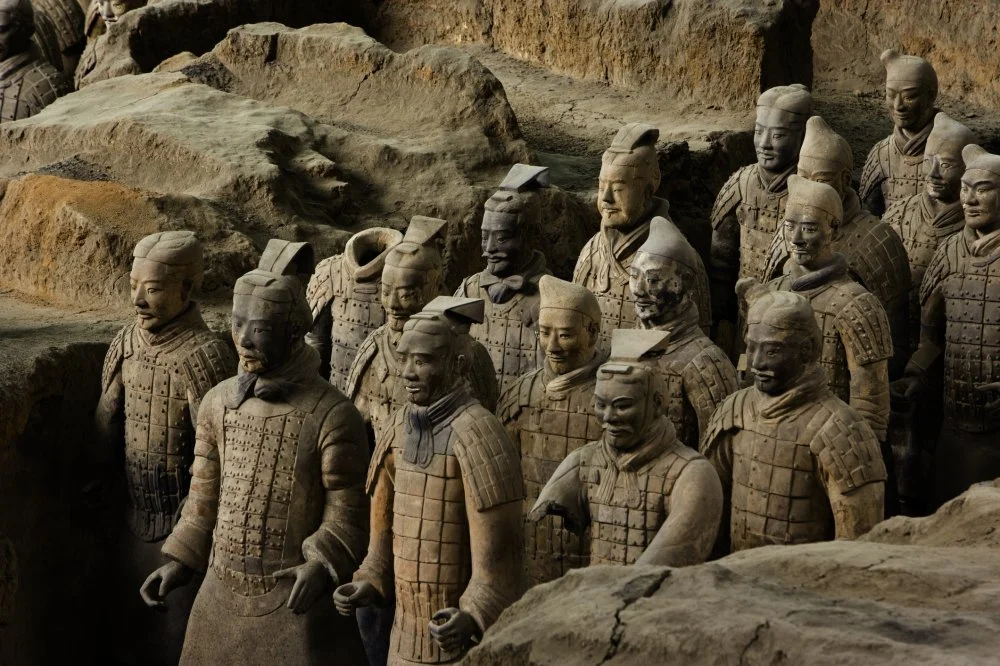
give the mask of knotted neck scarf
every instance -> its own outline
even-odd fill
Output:
[[[967,245],[973,256],[984,259],[984,261],[975,262],[975,266],[982,266],[991,263],[1000,257],[1000,253],[995,253],[1000,247],[1000,229],[994,231],[980,237],[976,231],[966,226],[963,231]]]
[[[403,451],[403,457],[406,462],[425,469],[431,462],[435,452],[435,432],[438,427],[449,422],[459,408],[471,400],[468,383],[462,379],[452,391],[427,407],[408,404],[404,426],[405,437]],[[450,432],[438,433],[444,436],[450,436]]]
[[[914,157],[923,156],[926,142],[929,135],[933,129],[933,122],[930,122],[919,131],[908,137],[900,127],[894,127],[892,135],[894,143],[898,151],[904,155],[910,157]]]
[[[201,330],[206,328],[201,316],[199,306],[193,300],[183,312],[168,323],[155,331],[149,331],[137,325],[135,329],[143,343],[149,346],[159,346],[175,340],[182,335],[195,329]]]
[[[665,415],[660,415],[643,433],[638,444],[633,449],[626,451],[619,451],[609,444],[606,438],[602,437],[597,453],[597,463],[601,467],[600,482],[597,493],[597,498],[604,506],[611,503],[620,477],[624,482],[627,506],[634,509],[641,507],[642,497],[639,481],[638,471],[661,455],[676,439],[676,433],[671,423]]]
[[[791,274],[794,278],[791,283],[791,290],[797,292],[807,291],[824,285],[834,280],[847,275],[847,265],[845,256],[840,252],[834,253],[832,262],[824,267],[814,271],[808,271],[795,277],[795,268],[803,268],[797,265],[793,265]]]
[[[522,292],[529,294],[537,291],[537,281],[546,271],[546,264],[545,257],[541,252],[534,250],[528,263],[519,273],[503,278],[497,276],[487,271],[483,271],[480,276],[480,286],[485,288],[490,299],[495,304],[501,304],[507,302],[517,294]]]
[[[755,391],[759,398],[758,406],[760,415],[766,419],[773,419],[783,417],[794,411],[804,404],[811,404],[824,393],[828,391],[827,385],[828,379],[825,370],[817,364],[813,364],[813,366],[805,371],[797,384],[778,396],[771,396],[759,391]]]
[[[772,194],[782,192],[787,190],[787,182],[789,177],[797,172],[797,161],[783,171],[774,173],[769,172],[758,166],[757,171],[758,178],[765,191]]]
[[[302,342],[292,353],[289,359],[281,366],[263,373],[255,373],[247,372],[240,368],[234,389],[228,405],[232,409],[236,409],[251,396],[270,402],[286,401],[299,391],[313,383],[319,375],[320,359],[318,352]]]
[[[555,374],[549,367],[548,363],[545,364],[544,376],[546,380],[545,389],[546,397],[551,400],[561,400],[565,398],[565,393],[574,387],[587,381],[595,376],[597,368],[604,363],[607,357],[604,353],[595,350],[591,359],[580,367],[561,375]]]
[[[961,229],[964,225],[964,212],[960,200],[949,204],[941,204],[936,213],[930,198],[925,191],[921,196],[921,211],[924,219],[930,222],[924,228],[928,234],[939,238],[952,235]]]

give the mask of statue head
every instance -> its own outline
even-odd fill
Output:
[[[598,369],[594,397],[594,413],[601,422],[605,441],[617,450],[626,451],[635,448],[641,441],[643,435],[658,417],[662,415],[667,393],[665,383],[659,372],[648,362],[664,352],[670,335],[664,331],[638,329],[626,330],[619,329],[613,332],[611,353],[607,362]]]
[[[34,10],[30,0],[0,0],[0,60],[4,60],[29,50],[31,43],[31,38],[35,31]]]
[[[1000,156],[992,154],[975,144],[966,145],[962,152],[966,170],[961,179],[960,199],[963,207],[966,226],[984,235],[1000,228]]]
[[[485,305],[482,299],[439,296],[429,302],[425,308],[408,319],[396,348],[402,360],[401,378],[410,401],[419,406],[430,405],[446,395],[465,379],[469,366],[473,341],[469,333],[472,323],[483,323]]]
[[[447,224],[445,220],[414,215],[401,241],[387,253],[382,274],[381,302],[386,314],[388,326],[393,330],[399,332],[408,318],[421,310],[439,293],[442,270],[442,258],[438,243],[440,236]]]
[[[798,160],[797,175],[812,181],[826,184],[834,188],[842,200],[852,184],[853,154],[847,141],[829,127],[821,116],[812,116],[807,121],[805,134]]]
[[[98,10],[104,22],[109,25],[115,23],[126,13],[130,11],[144,6],[148,4],[148,0],[97,0]]]
[[[975,137],[966,126],[952,119],[944,113],[939,112],[935,115],[933,128],[926,141],[922,168],[925,181],[925,189],[927,196],[942,203],[952,203],[959,200],[961,185],[961,179],[965,171],[965,167],[962,152],[965,146],[975,143]]]
[[[563,375],[583,366],[593,358],[600,329],[601,311],[596,296],[583,286],[546,275],[539,280],[539,293],[540,297],[538,327],[539,344],[543,351],[549,368],[558,375]]]
[[[796,164],[803,139],[806,121],[812,114],[812,98],[808,89],[802,84],[794,84],[786,86],[779,86],[769,89],[760,95],[757,102],[754,136],[754,144],[758,166],[767,171],[775,173],[785,171]]]
[[[619,130],[611,145],[603,154],[598,186],[597,206],[602,218],[602,227],[628,228],[640,220],[652,206],[654,196],[660,184],[660,172],[656,147],[660,132],[656,127],[642,123],[629,123]]]
[[[539,228],[540,206],[535,190],[548,186],[548,168],[515,163],[497,190],[486,202],[481,228],[483,257],[487,260],[487,271],[502,278],[515,274],[525,263],[531,255],[531,241]]]
[[[282,366],[303,343],[305,334],[310,330],[312,319],[302,281],[294,275],[283,275],[258,268],[240,277],[235,283],[231,327],[231,332],[241,367],[245,372],[262,374]]]
[[[169,323],[187,310],[194,292],[200,287],[203,276],[203,246],[192,231],[166,231],[152,234],[141,239],[134,249],[132,267],[130,273],[130,290],[131,302],[136,311],[139,326],[145,330],[154,331]]]
[[[747,324],[747,362],[757,390],[771,396],[780,395],[799,384],[805,373],[818,362],[822,346],[822,336],[809,300],[797,292],[773,290],[761,284],[754,278],[739,280],[737,291],[741,298],[746,300],[748,307]]]
[[[696,308],[691,296],[696,287],[696,274],[702,267],[696,252],[684,236],[671,221],[661,217],[655,217],[651,220],[649,237],[637,251],[629,270],[629,285],[638,318],[650,327],[660,326],[674,320],[689,308]]]
[[[788,179],[788,196],[782,226],[782,234],[790,260],[808,270],[816,270],[830,263],[834,256],[833,235],[843,219],[843,207],[841,198],[831,186],[794,175]]]
[[[917,132],[924,128],[933,118],[935,113],[934,107],[938,92],[938,81],[935,70],[927,61],[919,57],[900,54],[896,50],[888,49],[881,54],[880,58],[886,69],[885,102],[890,116],[896,127],[909,132]]]

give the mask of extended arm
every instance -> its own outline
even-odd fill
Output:
[[[378,470],[371,499],[369,544],[367,555],[353,577],[355,583],[364,582],[371,583],[384,601],[394,597],[394,581],[392,539],[394,488],[390,470],[394,467],[393,454],[390,450],[386,455],[382,464]]]
[[[536,522],[548,515],[557,515],[564,517],[564,526],[569,530],[579,535],[583,534],[590,522],[584,495],[584,489],[579,477],[580,457],[580,449],[573,452],[562,461],[541,491],[538,498],[528,515],[528,519]]]
[[[887,434],[889,411],[889,395],[888,362],[883,360],[864,365],[859,364],[854,354],[849,349],[847,359],[850,376],[850,405],[868,422],[879,441],[885,441]]]
[[[837,490],[832,491],[829,497],[835,523],[835,535],[837,539],[854,539],[868,532],[884,518],[884,481],[869,483],[846,495]]]
[[[523,546],[522,509],[521,501],[510,501],[483,511],[474,510],[475,503],[466,487],[466,505],[468,509],[469,531],[472,565],[472,574],[469,583],[459,601],[459,608],[473,617],[478,625],[480,635],[490,627],[504,609],[519,598],[523,590],[522,576]]]

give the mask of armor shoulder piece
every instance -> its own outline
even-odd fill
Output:
[[[402,408],[394,412],[390,423],[382,432],[382,437],[376,441],[374,452],[371,458],[365,484],[366,492],[369,496],[373,493],[379,470],[383,463],[395,440],[396,434],[404,422],[406,409]]]
[[[856,274],[862,283],[885,304],[892,302],[909,294],[911,285],[911,275],[908,256],[900,236],[886,223],[874,217],[868,219],[856,235],[848,240],[846,251],[848,261],[851,271]]]
[[[513,501],[520,501],[525,497],[519,457],[516,449],[497,418],[482,406],[473,404],[456,417],[452,428],[457,440],[453,449],[462,469],[464,482],[474,500],[477,511],[484,511],[498,505]]]
[[[889,136],[879,142],[872,148],[867,157],[861,175],[859,195],[862,201],[866,201],[875,189],[886,179],[888,170],[888,146],[893,137]]]
[[[918,194],[905,199],[896,201],[890,204],[882,216],[882,221],[888,225],[895,231],[898,236],[902,239],[903,235],[902,227],[909,208],[914,201],[918,200],[921,195]]]
[[[535,380],[542,372],[541,368],[520,377],[504,391],[499,400],[496,412],[501,421],[505,425],[518,418],[522,410],[530,404]]]
[[[919,294],[921,306],[925,304],[934,290],[954,269],[958,262],[960,243],[964,242],[963,234],[957,232],[939,246],[925,272],[920,288]]]
[[[742,428],[745,421],[745,413],[751,409],[748,400],[749,393],[754,388],[746,388],[731,394],[716,408],[702,436],[700,447],[700,453],[706,457],[710,457],[720,436],[727,431]]]
[[[335,297],[334,274],[339,275],[342,255],[336,255],[322,260],[317,264],[314,272],[309,281],[307,288],[307,301],[312,312],[313,319],[316,319],[320,311],[329,306]]]
[[[346,387],[346,396],[352,400],[355,399],[360,388],[360,383],[364,373],[377,353],[377,345],[375,337],[382,329],[381,327],[374,331],[362,342],[350,367],[347,378]]]
[[[715,199],[711,213],[711,225],[713,229],[718,228],[724,218],[733,213],[743,198],[743,182],[754,165],[749,165],[740,168],[730,176],[723,185]]]
[[[125,356],[125,344],[126,338],[132,334],[134,324],[129,324],[120,329],[110,344],[104,360],[102,371],[102,380],[101,385],[102,391],[106,390],[112,381],[114,376],[120,369]]]
[[[180,361],[179,368],[188,389],[201,398],[214,386],[235,374],[237,361],[229,346],[213,333],[206,331],[195,336],[192,342],[193,349]]]
[[[837,315],[837,328],[846,347],[850,348],[861,365],[865,365],[890,358],[893,352],[892,341],[889,322],[885,310],[877,298],[869,292],[865,291],[856,295],[845,303]]]
[[[471,357],[467,376],[473,395],[490,411],[495,409],[499,396],[499,384],[497,380],[495,367],[487,349],[479,341],[471,340]]]
[[[476,274],[466,277],[459,286],[454,295],[457,297],[478,298],[479,286],[479,275],[477,272]]]
[[[829,481],[843,494],[849,494],[869,483],[886,480],[887,476],[878,441],[874,433],[864,419],[833,395],[827,397],[807,427],[806,432],[816,431],[810,442],[810,449]]]
[[[713,405],[718,405],[727,397],[735,393],[739,388],[734,366],[726,354],[716,345],[706,338],[701,340],[701,349],[684,368],[683,373],[685,386],[696,387],[694,394],[709,400]]]
[[[600,232],[597,233],[587,241],[583,247],[579,255],[574,269],[572,282],[584,285],[593,268],[594,255],[596,251],[597,242]]]

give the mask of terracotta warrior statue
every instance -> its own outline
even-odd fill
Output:
[[[35,31],[34,11],[30,0],[0,0],[0,123],[15,121],[33,116],[71,89],[59,71],[43,57],[30,40]]]
[[[76,0],[32,0],[37,16],[43,13],[47,16],[51,25],[51,37],[57,50],[51,54],[55,58],[49,58],[53,65],[68,81],[73,78],[77,63],[85,45],[84,22],[84,10]]]
[[[600,439],[602,422],[591,412],[597,369],[607,358],[596,346],[601,322],[600,307],[595,296],[584,287],[548,275],[540,278],[539,341],[546,358],[542,367],[521,377],[501,396],[497,414],[520,452],[526,494],[523,511],[526,517],[533,506],[542,488],[565,457],[588,442]],[[567,571],[587,564],[586,542],[565,528],[560,517],[551,516],[539,522],[525,520],[525,565],[529,585],[534,585],[554,580]]]
[[[381,302],[381,279],[386,257],[391,249],[402,240],[402,233],[393,229],[377,227],[358,232],[347,241],[343,254],[330,257],[320,262],[308,284],[307,295],[313,315],[313,327],[306,339],[321,355],[321,374],[341,391],[346,390],[348,372],[362,342],[376,329],[385,323],[385,314]]]
[[[904,246],[892,228],[861,207],[859,198],[852,186],[853,154],[847,141],[832,130],[820,116],[812,116],[807,122],[806,131],[797,166],[797,176],[829,185],[841,196],[843,218],[832,237],[832,251],[844,254],[850,276],[876,297],[883,306],[889,319],[895,353],[890,365],[890,376],[900,376],[907,359],[909,294],[912,285]],[[789,255],[783,233],[774,237],[767,275],[772,278],[780,274]]]
[[[804,136],[806,120],[812,115],[812,98],[807,88],[799,84],[768,89],[757,100],[754,140],[757,163],[737,170],[722,187],[716,199],[711,215],[713,231],[711,250],[711,288],[713,338],[735,362],[743,346],[742,323],[734,288],[738,279],[749,277],[765,279],[768,251],[783,218],[789,176],[794,174]]]
[[[165,231],[146,236],[135,246],[130,277],[131,300],[136,312],[136,321],[122,328],[111,343],[104,362],[102,391],[95,419],[99,467],[123,464],[128,499],[127,522],[130,532],[119,550],[124,561],[115,563],[127,594],[118,605],[123,618],[114,647],[125,661],[149,663],[177,663],[193,592],[181,596],[166,615],[152,614],[137,602],[135,591],[150,570],[161,564],[160,547],[172,528],[191,483],[190,467],[195,457],[195,428],[202,399],[213,386],[236,373],[236,361],[230,349],[208,328],[192,298],[203,278],[203,251],[201,242],[189,231]]]
[[[882,215],[889,206],[898,201],[917,194],[922,190],[924,181],[921,169],[926,141],[932,129],[938,88],[937,76],[932,66],[923,58],[902,54],[890,49],[883,52],[880,58],[886,69],[885,97],[887,109],[894,126],[892,134],[876,144],[868,154],[861,177],[860,194],[863,206],[876,215]]]
[[[807,298],[799,293],[772,290],[742,282],[748,304],[747,357],[754,384],[729,396],[716,411],[702,441],[702,452],[716,467],[724,489],[728,508],[719,540],[723,554],[765,545],[804,543],[861,536],[883,519],[886,472],[877,439],[864,418],[829,391],[827,373],[818,363],[824,339]]]
[[[363,485],[369,450],[361,416],[348,399],[319,375],[319,354],[303,341],[313,322],[303,284],[297,277],[256,269],[238,279],[234,288],[232,335],[239,357],[239,374],[219,384],[205,396],[199,415],[192,487],[180,519],[162,548],[168,562],[148,576],[140,594],[150,607],[170,606],[170,592],[185,585],[196,571],[206,574],[192,609],[181,659],[181,664],[262,663],[324,664],[365,662],[356,627],[337,615],[328,591],[352,577],[367,539],[369,504]]]
[[[501,392],[522,375],[533,371],[537,367],[539,354],[537,332],[538,280],[549,273],[544,255],[534,247],[541,223],[540,205],[533,191],[548,184],[548,168],[515,164],[497,190],[487,201],[481,226],[483,255],[487,262],[486,270],[464,279],[455,296],[482,298],[486,304],[484,323],[473,325],[471,335],[488,349],[495,369]]]
[[[590,528],[590,564],[685,566],[705,562],[716,539],[723,510],[723,493],[718,477],[708,460],[679,441],[670,420],[665,414],[665,389],[660,373],[647,362],[651,354],[665,351],[670,333],[656,330],[617,330],[614,335],[610,359],[598,369],[593,408],[603,427],[602,437],[569,454],[547,482],[528,518],[540,521],[547,513],[562,516],[566,526],[581,535]]]
[[[620,130],[603,156],[598,188],[597,206],[601,216],[601,230],[585,244],[575,267],[573,281],[586,287],[597,296],[603,313],[600,346],[607,350],[613,329],[635,326],[635,311],[630,299],[628,284],[628,272],[636,250],[646,240],[650,221],[655,215],[669,220],[668,201],[654,196],[660,184],[660,171],[656,149],[659,130],[644,123],[629,123]],[[695,299],[698,304],[702,327],[708,330],[710,310],[707,275],[703,269]]]
[[[125,13],[146,6],[150,0],[92,0],[86,13],[84,31],[87,38],[87,42],[75,72],[75,84],[77,88],[81,87],[87,74],[93,71],[105,48],[104,36],[108,28],[118,22]]]
[[[341,614],[352,615],[357,608],[385,604],[395,598],[395,620],[392,628],[388,663],[392,666],[457,662],[506,607],[520,596],[522,585],[521,505],[523,494],[521,467],[516,449],[497,418],[472,397],[465,379],[472,341],[468,333],[471,324],[483,322],[484,305],[481,299],[439,297],[406,322],[398,347],[409,404],[395,412],[377,447],[368,475],[368,490],[372,494],[371,537],[367,556],[351,582],[340,586],[333,597]]]
[[[943,357],[944,415],[934,460],[933,496],[937,505],[960,494],[974,483],[1000,477],[1000,310],[1000,156],[989,153],[979,146],[971,143],[962,152],[966,171],[962,177],[960,194],[965,220],[964,228],[941,243],[925,273],[920,292],[922,311],[920,344],[909,363],[904,377],[893,384],[893,394],[904,399],[916,398],[929,380],[929,370],[937,359]]]
[[[386,314],[386,323],[375,330],[362,342],[348,372],[347,393],[371,426],[376,447],[382,429],[387,426],[394,412],[408,403],[408,394],[401,376],[403,359],[396,348],[407,320],[422,309],[441,291],[442,259],[437,240],[447,224],[443,219],[414,216],[401,242],[391,248],[385,257],[381,280],[381,302]],[[488,351],[475,341],[471,346],[467,363],[462,366],[474,396],[490,411],[495,408],[499,393],[495,372]]]
[[[691,297],[695,292],[696,276],[702,265],[694,249],[673,223],[663,218],[654,218],[651,223],[649,237],[637,252],[630,268],[630,289],[636,308],[638,328],[663,331],[669,334],[662,353],[649,363],[660,372],[665,385],[664,407],[682,444],[697,450],[701,434],[712,414],[723,399],[738,388],[735,368],[724,352],[698,327],[698,307]]]
[[[823,344],[819,351],[818,365],[826,372],[830,390],[865,418],[880,441],[885,442],[889,411],[888,361],[893,351],[889,323],[884,309],[874,296],[849,276],[844,255],[834,251],[832,239],[841,223],[843,212],[840,195],[830,186],[793,175],[789,180],[789,196],[781,231],[790,254],[784,274],[767,284],[772,288],[800,293],[809,301],[823,336]]]

